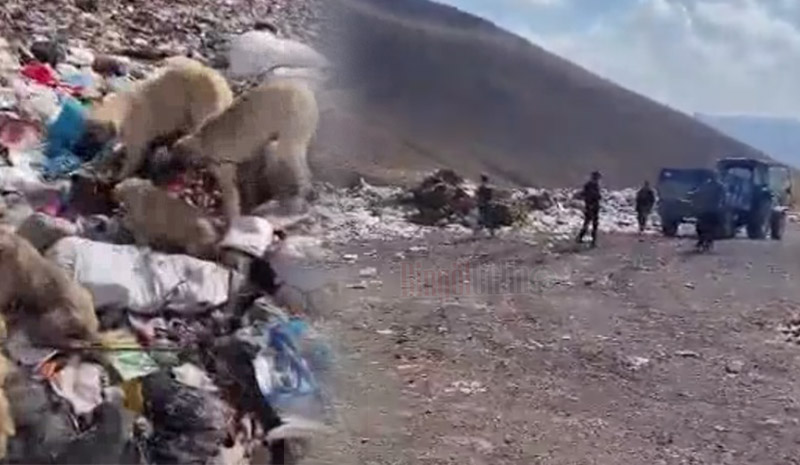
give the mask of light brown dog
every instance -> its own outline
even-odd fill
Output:
[[[5,390],[5,383],[8,376],[12,369],[10,361],[0,353],[0,460],[6,457],[7,451],[8,439],[16,434],[16,429],[9,402]]]
[[[4,228],[0,228],[0,309],[0,313],[7,316],[16,302],[22,310],[18,318],[29,327],[32,337],[47,342],[66,342],[71,339],[95,341],[98,333],[99,324],[90,292],[75,281],[63,270],[45,258],[24,238]]]
[[[104,100],[92,107],[87,118],[86,136],[92,145],[102,144],[119,137],[125,148],[125,157],[117,179],[124,179],[131,176],[142,166],[149,144],[159,138],[165,138],[177,133],[186,134],[197,128],[208,118],[220,112],[230,105],[233,100],[233,94],[225,78],[216,71],[194,60],[184,57],[171,57],[162,62],[163,68],[152,77],[135,85],[129,90],[108,96]]]
[[[114,190],[114,196],[123,206],[125,212],[122,219],[123,226],[131,232],[138,245],[148,245],[160,248],[178,249],[198,258],[212,258],[216,255],[215,246],[218,241],[218,235],[210,220],[204,217],[201,211],[180,199],[153,185],[151,181],[137,178],[130,178],[118,183]]]
[[[316,132],[319,120],[319,112],[315,96],[310,88],[304,82],[291,80],[279,80],[262,84],[238,98],[224,111],[206,121],[197,131],[180,139],[172,148],[173,154],[180,160],[196,166],[207,166],[216,178],[222,194],[223,210],[229,222],[241,213],[240,196],[237,186],[237,166],[246,163],[254,157],[266,157],[264,181],[270,184],[269,189],[278,199],[293,199],[306,198],[311,188],[311,175],[307,160],[308,147]]]

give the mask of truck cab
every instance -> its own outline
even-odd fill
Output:
[[[731,158],[719,159],[714,169],[694,168],[665,168],[660,171],[657,189],[659,197],[658,212],[661,219],[662,231],[665,236],[675,236],[681,223],[696,221],[696,212],[689,194],[708,179],[717,175],[724,186],[726,195],[719,212],[719,229],[717,236],[721,238],[734,237],[743,226],[751,239],[762,239],[769,236],[777,240],[781,239],[785,228],[786,216],[792,197],[792,178],[790,169],[785,165],[749,158]]]
[[[745,227],[748,235],[751,239],[763,239],[768,235],[777,240],[781,239],[785,228],[786,215],[791,199],[792,189],[791,172],[785,165],[747,158],[725,158],[718,161],[716,167],[722,181],[726,188],[727,200],[726,210],[722,212],[724,224],[733,236],[739,228]]]

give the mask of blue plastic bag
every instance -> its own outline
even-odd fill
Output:
[[[54,179],[68,175],[80,168],[83,160],[72,151],[84,135],[86,124],[86,110],[79,101],[71,97],[66,97],[63,102],[61,109],[56,119],[48,126],[46,144],[44,153],[47,159],[42,173],[46,179]]]
[[[321,409],[321,392],[314,375],[307,362],[300,353],[297,338],[302,336],[307,328],[306,323],[299,319],[285,320],[281,319],[265,325],[258,325],[258,344],[263,348],[252,362],[259,388],[266,401],[279,412],[310,415]]]
[[[85,132],[86,124],[86,110],[79,101],[71,97],[68,97],[63,101],[61,109],[56,120],[49,125],[47,136],[47,150],[44,154],[49,158],[53,158],[59,156],[62,150],[66,150],[71,151],[80,140]]]

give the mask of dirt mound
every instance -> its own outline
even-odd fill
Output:
[[[600,168],[609,187],[618,188],[640,184],[644,178],[654,178],[662,166],[705,166],[723,156],[762,156],[759,152],[683,114],[609,82],[479,18],[427,0],[339,0],[348,10],[348,28],[353,86],[362,91],[364,108],[350,116],[355,151],[338,154],[368,180],[407,181],[404,173],[450,167],[471,178],[485,172],[498,183],[555,188],[582,184],[589,172]]]

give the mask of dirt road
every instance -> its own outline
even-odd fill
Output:
[[[800,348],[780,331],[800,310],[800,231],[794,230],[781,242],[738,239],[719,243],[711,255],[690,254],[691,241],[627,236],[603,237],[599,248],[547,256],[536,247],[510,239],[452,242],[440,237],[424,243],[362,244],[339,252],[359,254],[355,263],[337,265],[335,277],[344,286],[323,323],[336,339],[341,359],[338,392],[341,433],[320,448],[310,463],[405,464],[800,464]],[[442,287],[411,283],[409,270],[452,270],[455,262],[471,263],[471,275],[455,273],[459,281],[470,279],[472,292],[441,292]],[[490,279],[479,271],[493,264],[511,270],[497,289],[476,286]],[[366,289],[348,289],[347,283],[364,283]]]

